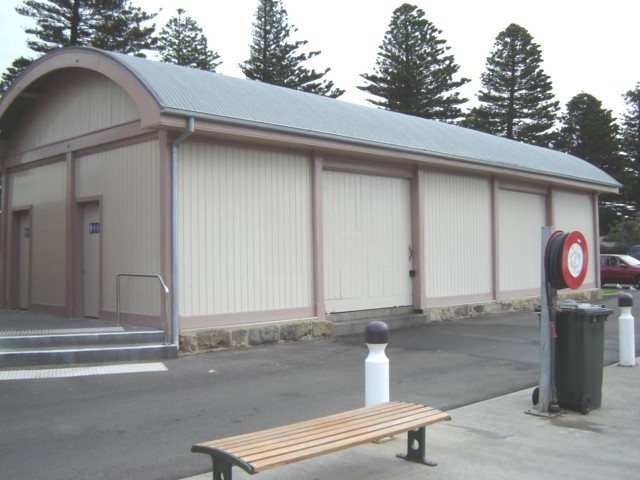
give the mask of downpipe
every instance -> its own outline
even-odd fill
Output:
[[[179,348],[179,291],[178,268],[178,171],[177,167],[178,163],[178,147],[195,131],[195,121],[194,117],[189,117],[187,123],[187,129],[172,143],[171,152],[171,287],[171,338],[172,344]]]

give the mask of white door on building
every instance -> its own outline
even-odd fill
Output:
[[[28,309],[29,297],[29,274],[30,270],[29,266],[30,252],[31,230],[30,225],[31,225],[29,212],[20,212],[16,223],[18,227],[17,236],[17,253],[16,257],[18,262],[17,268],[18,278],[18,308],[23,309]]]
[[[88,203],[83,205],[82,210],[83,273],[84,311],[84,316],[95,318],[99,317],[100,299],[100,266],[100,239],[102,227],[100,221],[100,212],[98,203]]]
[[[411,259],[411,237],[410,182],[406,179],[338,172],[325,171],[323,182],[323,225],[325,309],[328,313],[412,305]]]

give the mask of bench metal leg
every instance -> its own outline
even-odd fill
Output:
[[[425,455],[426,454],[425,443],[425,427],[420,427],[422,428],[408,431],[407,446],[407,453],[404,455],[398,453],[397,457],[410,461],[430,466],[436,466],[438,463],[428,460]]]
[[[233,464],[217,460],[212,457],[213,469],[213,480],[232,480],[232,470]]]

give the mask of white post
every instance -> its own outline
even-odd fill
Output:
[[[365,406],[369,406],[384,403],[389,401],[389,361],[385,353],[385,350],[388,344],[388,327],[385,322],[377,321],[373,321],[368,324],[365,331],[365,339],[369,352],[365,362]]]
[[[620,308],[620,313],[618,325],[619,335],[619,366],[636,366],[635,345],[634,319],[631,313],[631,308],[633,305],[633,298],[631,294],[623,293],[618,296],[618,304]]]

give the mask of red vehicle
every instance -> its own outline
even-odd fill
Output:
[[[600,257],[600,266],[601,284],[627,284],[632,285],[636,288],[640,289],[640,261],[628,255],[610,254],[602,254]]]

